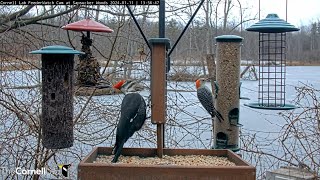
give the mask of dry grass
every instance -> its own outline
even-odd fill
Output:
[[[295,61],[287,60],[287,66],[320,66],[320,60],[318,61],[302,61],[304,60]]]
[[[192,74],[184,72],[177,72],[174,74],[169,76],[168,79],[172,81],[195,81],[200,78],[206,78],[209,76],[200,75],[200,76],[196,74]]]
[[[117,89],[111,88],[106,88],[98,89],[94,87],[76,87],[75,90],[75,95],[78,96],[90,96],[93,92],[93,96],[110,95],[114,94],[118,94],[122,92],[121,91]]]

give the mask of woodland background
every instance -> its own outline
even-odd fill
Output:
[[[113,29],[114,33],[92,33],[93,45],[92,51],[103,69],[108,69],[103,76],[113,82],[113,77],[117,76],[119,67],[126,67],[126,71],[121,70],[121,78],[134,78],[132,72],[138,67],[133,64],[140,63],[143,70],[149,73],[148,65],[144,66],[150,62],[150,53],[141,35],[136,27],[125,6],[39,6],[30,5],[26,6],[0,6],[0,61],[1,65],[0,114],[0,167],[14,168],[19,166],[27,169],[48,168],[49,177],[62,177],[55,165],[61,163],[72,163],[70,178],[74,179],[76,175],[76,164],[95,146],[113,146],[115,131],[121,100],[121,96],[112,96],[104,98],[80,96],[76,97],[74,102],[75,112],[74,118],[75,144],[73,148],[61,150],[50,150],[42,147],[39,121],[41,114],[41,89],[34,84],[41,84],[39,71],[41,66],[38,55],[30,55],[29,52],[50,45],[64,45],[80,50],[81,33],[61,29],[63,25],[87,18],[91,18]],[[285,122],[277,134],[269,132],[242,131],[241,137],[242,145],[241,152],[245,159],[257,167],[257,179],[265,179],[265,171],[285,165],[302,167],[310,170],[319,176],[320,158],[320,126],[319,91],[314,86],[306,84],[296,88],[297,93],[294,102],[304,108],[295,111],[281,112],[276,114],[272,112],[266,114],[281,117]],[[241,55],[243,62],[257,62],[258,56],[258,34],[245,31],[247,27],[258,21],[258,10],[252,10],[250,4],[245,4],[240,0],[207,0],[203,5],[173,53],[171,58],[173,66],[199,67],[199,71],[195,76],[206,75],[206,56],[214,54],[214,37],[224,34],[232,34],[239,35],[244,38]],[[201,148],[210,148],[211,143],[210,139],[201,139],[201,134],[211,128],[210,121],[205,121],[204,117],[190,114],[188,108],[198,102],[180,102],[183,93],[179,91],[177,82],[172,82],[171,87],[174,92],[167,98],[170,105],[168,127],[166,131],[169,137],[166,143],[168,147]],[[301,27],[299,32],[287,33],[287,55],[288,65],[320,65],[320,20]],[[189,0],[182,3],[166,3],[166,36],[174,44],[199,2],[194,0]],[[158,6],[136,6],[131,7],[147,38],[158,37]],[[137,133],[127,146],[142,146],[155,147],[155,129],[151,123],[147,123],[141,132]],[[2,174],[0,178],[9,179],[19,178],[14,172],[7,172]],[[39,179],[39,176],[19,176],[20,179]],[[273,142],[277,142],[281,144],[277,150],[270,148]],[[20,86],[21,81],[30,88],[10,88]],[[187,91],[194,91],[190,86],[181,87]],[[184,119],[178,117],[182,113],[189,117]],[[174,137],[177,133],[182,136]]]

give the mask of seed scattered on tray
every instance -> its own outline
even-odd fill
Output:
[[[190,155],[184,156],[180,155],[174,156],[170,156],[164,155],[163,158],[154,157],[150,157],[128,156],[123,156],[121,155],[117,163],[118,164],[122,164],[143,165],[164,165],[197,166],[236,166],[234,162],[229,161],[226,157],[211,156],[199,155]],[[110,165],[113,158],[113,155],[109,156],[105,155],[99,155],[94,163],[110,163]]]

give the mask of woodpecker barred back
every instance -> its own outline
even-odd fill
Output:
[[[218,116],[217,117],[220,122],[224,120],[221,114],[216,110],[214,106],[212,93],[208,87],[206,86],[205,85],[205,79],[203,78],[201,78],[196,81],[197,95],[198,98],[203,107],[204,107],[211,116],[212,117]]]
[[[122,102],[121,107],[121,112],[119,121],[117,126],[116,135],[116,142],[112,153],[115,154],[115,155],[112,161],[113,163],[117,162],[122,150],[125,143],[136,131],[140,130],[144,123],[146,119],[146,105],[145,101],[141,95],[137,93],[128,93],[130,94],[126,94]],[[114,86],[114,88],[121,89],[121,85],[125,82],[121,81],[119,86],[119,83]]]

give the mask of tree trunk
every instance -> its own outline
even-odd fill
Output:
[[[97,8],[95,20],[98,21],[99,19],[100,5],[97,5]]]
[[[206,56],[206,60],[207,66],[209,77],[211,84],[213,94],[214,94],[215,86],[214,87],[214,82],[216,79],[216,67],[215,63],[214,54],[207,54]]]
[[[231,7],[231,4],[232,0],[225,0],[224,9],[223,25],[223,32],[226,32],[227,27],[228,17]]]

